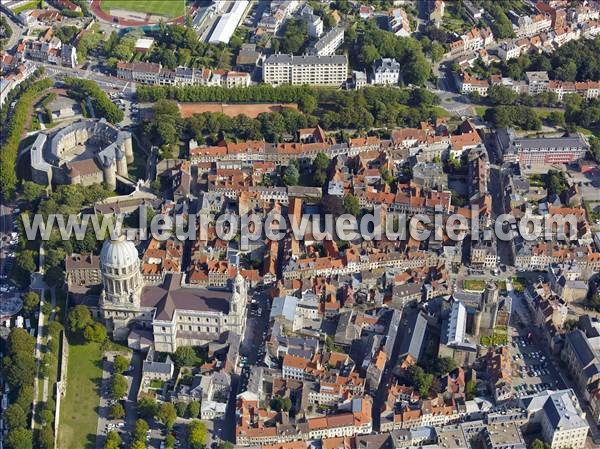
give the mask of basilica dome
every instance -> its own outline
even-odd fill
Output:
[[[120,238],[114,240],[110,239],[104,242],[100,255],[100,263],[101,267],[120,268],[126,268],[139,263],[138,252],[134,244],[123,236],[118,237]]]

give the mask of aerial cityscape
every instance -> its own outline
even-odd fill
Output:
[[[600,449],[600,0],[1,0],[0,15],[0,449]]]

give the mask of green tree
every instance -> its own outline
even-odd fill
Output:
[[[54,434],[52,426],[46,425],[41,428],[37,433],[36,442],[36,447],[40,449],[54,449]]]
[[[203,449],[206,442],[207,433],[207,429],[205,424],[198,420],[194,420],[189,424],[188,433],[188,443],[191,449]]]
[[[176,442],[176,438],[170,433],[166,436],[165,441],[165,445],[167,449],[174,449]]]
[[[63,326],[57,321],[53,320],[48,323],[47,328],[48,335],[52,337],[53,338],[58,338],[59,334],[63,330]]]
[[[488,98],[491,103],[495,105],[510,105],[515,103],[518,97],[518,94],[510,88],[505,86],[499,85],[494,85],[489,88],[488,93]]]
[[[551,449],[551,445],[550,445],[539,439],[535,439],[532,443],[530,447],[532,449]]]
[[[181,346],[176,349],[173,357],[175,362],[177,366],[194,366],[202,362],[201,358],[198,356],[194,348],[190,346]]]
[[[566,180],[563,172],[551,169],[545,176],[546,182],[546,186],[549,192],[557,195],[561,195],[564,191],[568,189],[568,184]]]
[[[285,167],[282,179],[283,183],[287,186],[295,186],[299,184],[299,172],[297,167],[293,164],[289,164],[289,165]]]
[[[436,359],[434,365],[434,374],[439,376],[444,375],[455,369],[458,365],[452,358],[448,357],[442,357]]]
[[[82,305],[77,305],[69,312],[68,317],[69,328],[71,332],[76,333],[81,332],[88,326],[92,324],[92,319],[91,314],[89,310],[86,306]]]
[[[589,140],[590,144],[590,151],[592,155],[593,158],[595,159],[597,163],[600,163],[600,137],[591,136]]]
[[[23,428],[16,428],[10,430],[6,439],[6,443],[10,449],[32,449],[33,445],[33,441],[32,434],[31,430]]]
[[[5,356],[2,361],[3,367],[3,373],[6,380],[11,387],[12,388],[18,388],[27,385],[32,385],[33,383],[36,370],[35,361],[33,356],[33,352],[17,352],[9,356]]]
[[[119,449],[121,445],[122,441],[122,440],[118,432],[113,430],[113,431],[108,432],[106,438],[104,446],[104,449]]]
[[[14,354],[18,352],[33,353],[35,346],[35,338],[28,333],[25,329],[21,328],[13,328],[10,333],[7,340],[7,346],[9,354]]]
[[[198,418],[198,417],[200,413],[200,403],[197,401],[191,401],[187,407],[187,411],[188,417],[193,419]]]
[[[313,161],[312,166],[312,178],[314,186],[323,186],[327,180],[327,172],[330,162],[328,157],[324,152],[319,152]]]
[[[125,410],[122,404],[118,402],[115,402],[111,407],[109,413],[110,418],[115,420],[123,418],[125,415]]]
[[[144,396],[138,401],[138,405],[137,409],[138,411],[138,415],[142,418],[146,420],[150,420],[154,418],[158,411],[158,404],[154,399],[150,397]]]
[[[21,386],[18,392],[17,398],[15,403],[19,405],[23,410],[29,410],[33,401],[33,384],[26,384]]]
[[[120,354],[118,354],[114,357],[113,362],[113,364],[114,372],[121,373],[125,371],[129,368],[130,362],[128,358]]]
[[[168,402],[165,402],[160,405],[157,415],[158,419],[163,423],[168,430],[171,430],[176,420],[177,416],[175,408],[173,404]]]
[[[565,114],[560,111],[552,111],[548,116],[548,120],[552,125],[556,127],[560,127],[564,128],[566,125],[566,123],[564,115]]]
[[[146,439],[147,432],[149,429],[148,423],[146,421],[142,419],[137,419],[135,425],[134,431],[133,433],[133,437],[135,441],[145,441]]]
[[[293,54],[298,54],[307,40],[308,36],[306,23],[300,19],[291,19],[287,21],[286,27],[280,46],[281,52]]]
[[[219,442],[217,449],[234,449],[234,445],[231,442],[223,440],[224,441]]]
[[[128,388],[128,384],[126,378],[121,374],[114,374],[112,378],[111,385],[111,398],[115,400],[120,400],[126,393]]]
[[[45,187],[39,184],[29,181],[22,181],[22,189],[21,198],[31,204],[39,201],[42,197],[45,191]]]
[[[465,389],[466,400],[471,400],[475,398],[476,392],[476,387],[477,385],[475,380],[471,379],[470,380],[466,382]]]
[[[431,388],[433,384],[434,376],[431,374],[425,372],[421,367],[415,365],[410,368],[409,373],[412,383],[422,397],[428,397]]]
[[[20,427],[27,427],[27,414],[19,404],[13,403],[6,409],[4,413],[4,417],[5,423],[9,429],[12,429]]]
[[[362,63],[366,66],[371,66],[375,61],[381,57],[377,48],[372,44],[367,44],[362,47],[361,54],[361,59]]]
[[[318,104],[316,98],[312,95],[307,94],[300,97],[298,101],[299,106],[302,111],[308,114],[312,114],[317,108]]]
[[[84,330],[84,338],[89,342],[103,343],[107,340],[108,336],[106,327],[101,323],[97,322],[93,322],[93,323],[87,326]]]
[[[131,449],[146,449],[147,447],[145,440],[135,440],[132,444]]]
[[[188,409],[188,405],[184,402],[178,402],[174,404],[176,405],[175,406],[178,418],[179,417],[184,417],[186,416],[186,412]]]
[[[438,42],[433,42],[431,46],[430,51],[431,58],[433,62],[437,62],[440,61],[445,53],[445,49],[443,45]]]
[[[360,206],[359,201],[357,197],[351,194],[345,196],[343,202],[343,206],[345,213],[350,214],[357,217],[360,212]]]

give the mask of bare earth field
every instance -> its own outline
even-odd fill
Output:
[[[242,114],[255,119],[260,113],[267,112],[279,112],[284,108],[289,108],[298,109],[297,103],[288,103],[284,104],[274,103],[235,104],[216,103],[179,103],[179,107],[181,112],[182,117],[186,118],[196,114],[207,112],[220,112],[230,117]]]

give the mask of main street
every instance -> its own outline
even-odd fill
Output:
[[[99,71],[93,70],[90,64],[87,69],[73,68],[41,63],[35,63],[37,67],[44,66],[47,75],[52,79],[59,80],[64,77],[73,77],[95,81],[102,88],[109,91],[111,90],[120,91],[126,95],[130,96],[135,93],[136,84],[135,83],[100,73]]]

